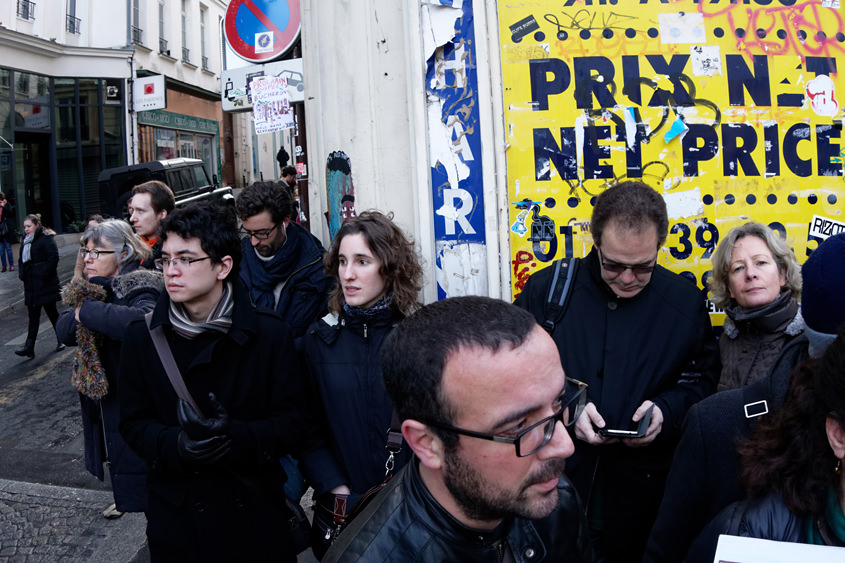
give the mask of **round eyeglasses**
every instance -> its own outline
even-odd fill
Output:
[[[520,432],[514,437],[503,436],[483,433],[459,428],[443,423],[426,423],[429,426],[467,436],[496,442],[514,444],[517,457],[523,457],[534,454],[548,444],[553,436],[556,424],[559,420],[567,428],[574,425],[584,408],[587,399],[586,392],[587,384],[574,379],[566,378],[564,393],[559,397],[560,409],[552,415],[541,420]]]

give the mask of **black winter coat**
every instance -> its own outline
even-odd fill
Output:
[[[126,329],[131,322],[141,318],[153,308],[163,285],[161,273],[138,269],[138,262],[133,262],[124,267],[118,276],[111,278],[95,277],[89,281],[106,286],[110,294],[106,302],[86,300],[81,307],[79,316],[82,324],[100,335],[98,349],[109,384],[109,394],[98,402],[80,394],[84,435],[86,469],[100,479],[104,478],[103,463],[110,462],[110,471],[116,507],[121,512],[139,512],[147,509],[147,490],[146,486],[147,464],[130,449],[118,431],[119,419],[119,397],[123,389],[123,376],[119,369],[119,359]],[[76,345],[76,329],[75,310],[71,308],[61,313],[56,326],[57,338],[67,345]]]
[[[575,452],[566,465],[567,472],[586,505],[590,506],[594,483],[601,483],[601,518],[614,520],[621,531],[632,530],[631,521],[637,521],[646,531],[635,531],[643,545],[656,513],[666,476],[685,415],[693,404],[714,392],[720,371],[719,354],[702,293],[695,285],[659,265],[655,268],[649,284],[636,296],[626,299],[618,298],[602,280],[597,252],[594,248],[583,261],[570,287],[571,297],[565,316],[555,327],[552,336],[559,350],[565,375],[588,383],[587,396],[611,428],[628,428],[634,411],[646,400],[651,400],[661,409],[664,419],[662,430],[655,440],[645,447],[633,448],[620,444],[594,446],[575,440]],[[531,276],[515,304],[531,312],[541,325],[545,319],[544,307],[554,269],[549,266]]]
[[[331,314],[311,325],[303,340],[313,391],[320,400],[324,420],[327,425],[332,459],[337,461],[353,494],[362,494],[384,480],[387,455],[385,449],[387,431],[390,425],[393,406],[385,390],[381,370],[381,351],[384,341],[403,316],[390,310],[385,310],[365,323],[358,319],[338,318]],[[398,471],[410,458],[410,448],[403,447],[395,466]],[[314,459],[302,459],[307,474],[314,463]]]
[[[12,204],[8,202],[5,206],[0,207],[0,223],[6,223],[6,233],[4,236],[0,236],[0,242],[5,242],[12,244],[20,242],[20,241],[16,227],[15,215]]]
[[[177,417],[177,395],[165,372],[144,321],[130,324],[120,366],[125,392],[121,394],[121,432],[129,445],[150,465],[149,483],[150,499],[147,534],[155,561],[293,561],[295,557],[289,544],[283,488],[286,477],[278,460],[284,455],[323,445],[318,443],[305,398],[304,375],[287,326],[275,313],[252,307],[245,289],[235,282],[233,323],[228,333],[206,332],[191,341],[174,333],[169,316],[170,297],[163,292],[153,313],[152,326],[162,326],[188,390],[206,415],[212,415],[208,393],[213,393],[230,415],[232,450],[229,462],[207,468],[183,464],[176,448],[180,429]]]
[[[683,560],[692,542],[716,514],[731,503],[740,500],[745,496],[740,483],[740,459],[736,446],[749,437],[763,415],[747,418],[746,405],[750,414],[773,413],[779,409],[786,395],[792,370],[807,357],[807,340],[804,335],[786,344],[769,375],[742,389],[719,392],[699,402],[690,409],[667,481],[664,497],[648,543],[644,561],[652,563],[671,563]],[[765,401],[765,407],[758,401]]]
[[[470,529],[457,521],[435,500],[422,481],[416,460],[412,460],[379,494],[339,537],[321,561],[325,563],[359,561],[369,563],[423,562],[447,562],[498,563],[502,561],[501,541],[504,536],[517,563],[587,563],[593,560],[584,513],[573,487],[565,477],[560,478],[558,486],[559,503],[548,517],[535,520],[511,517],[505,519],[500,534]]]
[[[60,297],[60,288],[57,270],[59,259],[58,249],[52,231],[45,232],[43,226],[38,226],[30,246],[30,259],[26,263],[22,260],[24,244],[21,243],[18,262],[19,270],[19,278],[24,282],[24,302],[27,307],[41,306],[58,301]]]

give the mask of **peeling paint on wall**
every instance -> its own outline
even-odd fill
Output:
[[[436,258],[438,298],[472,294],[487,294],[488,286],[481,152],[472,4],[469,0],[422,0],[424,46],[428,55],[426,76],[427,102],[427,116],[433,201],[435,243],[438,249]]]
[[[450,297],[469,295],[485,295],[487,291],[487,273],[486,248],[484,244],[476,243],[453,243],[440,240],[437,244],[437,256],[436,279],[439,287]]]

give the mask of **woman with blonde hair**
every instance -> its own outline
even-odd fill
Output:
[[[375,211],[367,211],[342,223],[324,260],[326,273],[336,279],[337,285],[328,302],[329,314],[311,325],[304,337],[305,356],[328,440],[328,451],[320,462],[333,466],[314,468],[313,458],[304,457],[306,475],[319,488],[310,469],[341,476],[341,482],[324,483],[332,490],[316,490],[317,504],[342,519],[362,495],[385,479],[386,439],[394,408],[385,391],[381,373],[380,356],[383,343],[395,326],[418,307],[418,294],[422,286],[422,269],[414,245],[388,215]],[[410,458],[409,449],[404,447],[399,459],[394,460],[396,471]],[[325,545],[314,545],[315,555],[319,558]],[[324,540],[326,532],[318,529],[315,521],[315,530]]]
[[[55,330],[58,314],[56,303],[60,298],[60,288],[57,270],[59,259],[58,249],[54,239],[55,231],[42,226],[39,214],[31,214],[26,216],[23,223],[25,235],[20,246],[19,267],[19,277],[24,285],[24,300],[28,313],[28,329],[26,342],[23,347],[14,351],[16,355],[33,358],[35,354],[34,350],[40,322],[42,307]],[[63,350],[65,346],[59,341],[55,349],[57,351]]]
[[[722,362],[722,371],[718,391],[744,387],[767,375],[786,344],[803,333],[805,326],[798,302],[801,290],[801,269],[790,248],[771,228],[760,223],[749,222],[732,229],[720,243],[712,258],[713,274],[710,284],[711,295],[715,304],[725,310],[727,316],[719,342]]]

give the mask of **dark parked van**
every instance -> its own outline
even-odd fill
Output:
[[[232,187],[219,187],[215,175],[213,183],[209,178],[200,159],[178,158],[174,159],[154,161],[128,166],[107,169],[101,172],[98,179],[100,190],[100,213],[108,217],[125,217],[126,205],[133,187],[150,180],[159,180],[168,185],[174,193],[177,207],[196,201],[211,199],[233,201]]]

